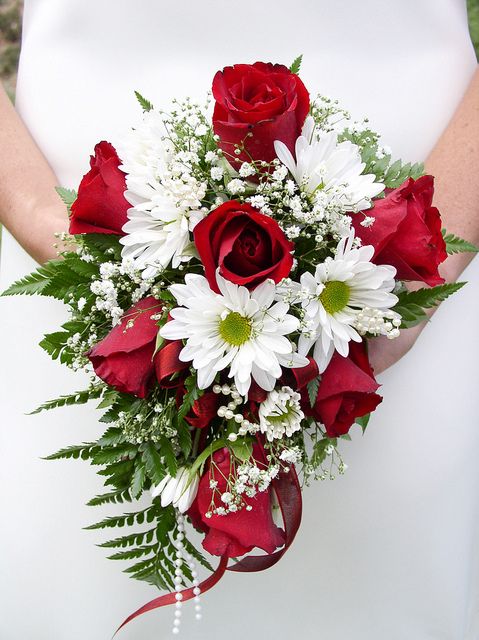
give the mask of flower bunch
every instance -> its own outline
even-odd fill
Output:
[[[441,216],[433,204],[433,179],[419,166],[395,162],[367,121],[356,123],[336,102],[321,96],[313,99],[299,77],[299,60],[291,68],[271,63],[240,64],[220,70],[214,77],[211,96],[203,107],[189,100],[174,103],[170,111],[157,110],[138,93],[144,115],[118,144],[99,142],[78,191],[58,190],[70,210],[70,249],[6,292],[56,296],[67,304],[71,319],[41,342],[48,353],[74,369],[84,368],[91,378],[89,389],[45,403],[39,410],[98,399],[108,428],[98,441],[64,449],[51,458],[80,457],[100,466],[108,490],[90,503],[130,502],[149,492],[152,501],[146,509],[104,519],[92,528],[151,523],[150,527],[103,544],[120,550],[112,557],[134,561],[129,573],[175,593],[176,602],[201,594],[194,559],[210,565],[186,538],[185,518],[204,534],[203,548],[222,559],[215,580],[230,558],[239,558],[259,546],[267,555],[245,557],[233,570],[256,570],[274,564],[292,543],[301,515],[300,479],[332,477],[346,468],[338,449],[354,424],[363,426],[382,399],[368,356],[368,342],[381,335],[395,340],[403,329],[425,320],[425,311],[456,291],[462,284],[445,284],[438,269],[449,252],[474,249],[471,244],[441,230]],[[278,503],[284,522],[273,521],[273,503]],[[424,286],[409,291],[408,281]]]

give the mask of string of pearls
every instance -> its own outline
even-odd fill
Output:
[[[179,633],[181,622],[183,601],[182,587],[184,576],[182,568],[185,561],[188,564],[192,577],[195,606],[195,619],[200,620],[202,616],[200,598],[201,590],[199,586],[199,581],[196,564],[192,555],[186,551],[184,543],[185,521],[184,516],[178,512],[177,517],[177,527],[178,533],[174,543],[176,551],[175,558],[175,578],[174,576],[176,607],[172,631],[175,635]]]
[[[236,413],[237,407],[243,403],[243,399],[237,390],[234,384],[230,386],[226,384],[222,385],[213,385],[213,392],[216,394],[222,394],[226,396],[231,396],[231,400],[227,405],[223,405],[218,408],[217,413],[218,416],[227,420],[234,420],[239,426],[238,433],[230,433],[227,438],[232,442],[237,441],[238,435],[243,436],[249,433],[256,433],[260,427],[244,418],[243,413]]]

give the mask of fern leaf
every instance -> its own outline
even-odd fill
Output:
[[[87,504],[87,506],[98,506],[106,504],[113,504],[127,502],[131,502],[131,498],[130,494],[128,490],[115,490],[97,496],[91,499]]]
[[[85,444],[71,446],[61,449],[55,453],[51,454],[42,459],[48,460],[71,459],[80,459],[87,460],[99,450],[99,447],[94,443],[83,443]]]
[[[73,203],[77,197],[77,192],[74,190],[62,187],[56,187],[55,189],[58,194],[63,202],[66,206],[69,212],[71,211],[71,207]]]
[[[93,399],[95,399],[101,396],[103,388],[100,386],[98,387],[92,387],[88,389],[59,397],[46,402],[35,409],[28,415],[33,415],[41,412],[42,411],[49,410],[65,406],[84,404]]]
[[[446,244],[446,250],[449,255],[458,253],[473,252],[478,252],[479,248],[473,244],[451,233],[449,235],[444,228],[442,232],[444,240]]]
[[[60,261],[58,260],[53,260],[38,268],[35,272],[34,272],[17,281],[8,287],[5,291],[1,293],[2,296],[19,295],[41,295],[46,286],[50,283],[51,279],[56,273],[57,267]]]
[[[428,318],[424,310],[436,306],[465,285],[465,282],[457,282],[455,283],[448,283],[429,288],[426,287],[412,292],[407,291],[399,294],[399,301],[394,310],[402,316],[402,328],[408,328],[417,325]]]
[[[160,455],[153,444],[154,443],[148,442],[142,446],[142,455],[148,476],[154,485],[159,484],[164,477],[166,476],[167,472],[163,463]]]
[[[149,111],[153,109],[153,106],[151,102],[145,98],[137,91],[134,91],[135,95],[140,105],[144,111]]]
[[[302,61],[303,55],[301,54],[294,60],[289,69],[292,73],[297,74],[299,73]]]

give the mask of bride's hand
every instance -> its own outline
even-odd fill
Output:
[[[0,221],[35,260],[43,262],[56,256],[55,241],[55,233],[68,230],[68,219],[66,209],[55,190],[57,180],[45,158],[16,112],[2,87],[0,86],[0,161]]]
[[[422,323],[421,325],[408,329],[402,329],[399,337],[394,339],[389,339],[383,336],[370,340],[368,346],[369,358],[375,374],[376,375],[381,373],[401,359],[412,348],[421,332],[428,323]]]

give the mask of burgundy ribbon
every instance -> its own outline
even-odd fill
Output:
[[[158,608],[176,603],[176,592],[173,592],[157,597],[141,607],[136,611],[126,618],[124,622],[117,629],[113,637],[128,623],[139,616],[150,611]],[[199,585],[200,593],[204,593],[213,587],[221,578],[225,572],[228,560],[228,557],[225,555],[221,557],[220,562],[216,570],[206,579]],[[182,602],[195,598],[194,587],[191,587],[180,592],[182,595]]]
[[[154,361],[156,375],[159,385],[164,388],[174,388],[182,384],[183,380],[180,376],[172,380],[172,376],[181,372],[190,366],[188,362],[183,362],[179,360],[179,354],[183,347],[183,343],[179,340],[174,341],[168,341],[155,356]]]
[[[273,481],[272,486],[278,500],[285,528],[285,544],[283,548],[271,554],[259,556],[247,556],[233,565],[226,568],[230,571],[247,572],[253,572],[266,570],[278,562],[290,547],[297,533],[301,522],[302,510],[302,503],[301,490],[298,477],[294,468],[295,467],[291,467],[289,473],[283,472]]]

